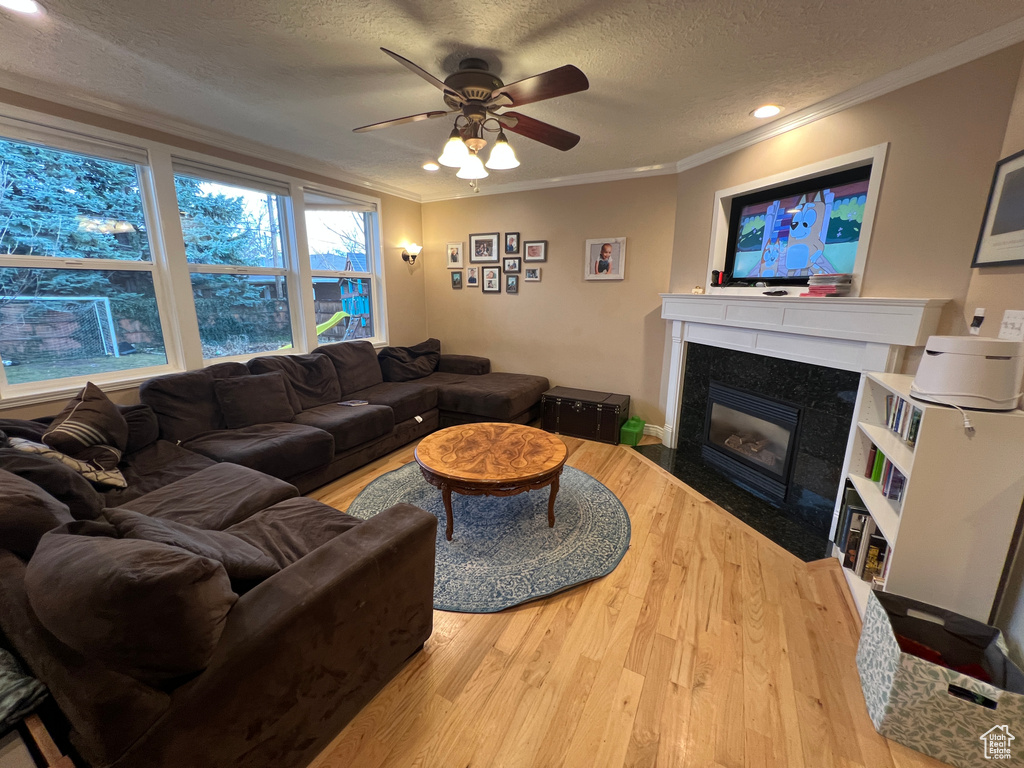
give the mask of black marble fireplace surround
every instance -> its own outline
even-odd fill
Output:
[[[657,444],[637,448],[705,496],[801,558],[809,561],[827,556],[829,532],[860,376],[853,372],[691,343],[687,344],[677,448],[673,451]],[[786,500],[779,502],[738,486],[711,467],[701,458],[709,388],[712,381],[798,406],[801,410],[799,437]]]

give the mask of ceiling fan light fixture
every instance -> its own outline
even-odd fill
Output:
[[[468,149],[461,136],[457,128],[453,128],[448,140],[441,155],[438,159],[439,164],[449,167],[458,168],[463,166],[470,154]]]
[[[474,153],[470,153],[462,166],[456,175],[459,178],[471,180],[485,178],[489,175],[485,169],[483,164],[478,155]]]
[[[486,167],[493,170],[504,170],[517,168],[520,164],[503,131],[499,131],[497,139],[486,164]]]

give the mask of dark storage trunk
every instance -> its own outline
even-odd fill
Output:
[[[546,431],[618,445],[620,439],[620,429],[628,417],[630,399],[628,395],[622,395],[562,387],[555,387],[542,395],[542,426]]]

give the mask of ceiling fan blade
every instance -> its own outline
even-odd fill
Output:
[[[527,116],[512,112],[507,112],[498,116],[499,121],[510,131],[563,151],[568,151],[577,145],[580,140],[580,136]]]
[[[461,94],[447,87],[444,82],[427,72],[422,68],[403,57],[385,48],[381,48],[381,50],[411,71],[452,97],[460,103],[464,103],[465,99]]]
[[[589,89],[589,81],[583,72],[573,65],[566,65],[505,86],[492,91],[491,101],[497,100],[503,95],[508,97],[514,106],[520,106]]]
[[[352,132],[364,132],[406,123],[414,122],[446,116],[451,113],[445,111],[432,111],[394,119],[355,128]]]

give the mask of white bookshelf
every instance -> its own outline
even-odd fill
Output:
[[[988,622],[1024,493],[1024,412],[967,411],[975,432],[965,430],[961,414],[952,408],[910,398],[911,375],[866,372],[861,378],[832,527],[838,525],[846,479],[851,482],[890,547],[888,570],[883,589]],[[886,498],[880,484],[864,476],[872,444],[907,478],[901,501]],[[892,395],[923,411],[915,445],[911,445],[886,425],[886,397]],[[844,574],[862,616],[871,585],[846,568]]]

